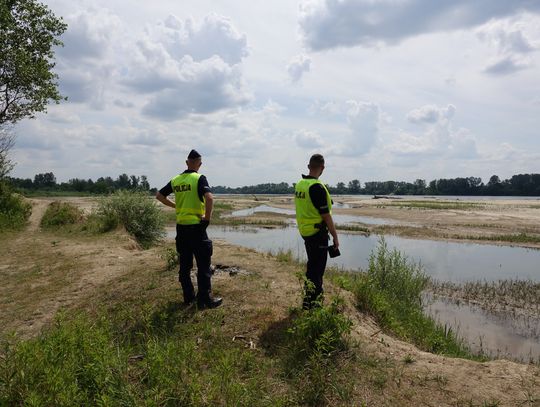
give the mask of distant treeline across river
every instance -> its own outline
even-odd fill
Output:
[[[362,183],[356,179],[347,182],[338,182],[335,186],[327,185],[330,192],[335,195],[345,194],[350,195],[437,195],[472,196],[540,196],[540,174],[517,174],[508,179],[502,180],[496,175],[491,176],[488,182],[484,183],[480,177],[462,177],[446,179],[435,179],[428,183],[422,179],[418,179],[413,182],[397,181],[373,181]],[[139,189],[155,192],[156,188],[151,188],[145,175],[140,176],[121,174],[115,180],[111,177],[100,177],[96,181],[74,178],[66,182],[58,183],[54,174],[50,173],[35,174],[34,179],[8,178],[9,183],[23,193],[55,192],[60,193],[64,192],[94,194],[104,194],[113,192],[120,189]],[[290,194],[294,192],[294,186],[285,182],[279,183],[266,183],[240,187],[212,186],[213,192],[223,194]]]
[[[485,185],[481,178],[475,177],[431,180],[428,184],[424,179],[418,179],[414,182],[394,181],[375,181],[365,182],[363,188],[360,181],[355,179],[347,183],[339,182],[335,186],[327,185],[330,193],[336,195],[356,195],[439,195],[478,196],[482,195],[497,196],[540,196],[540,174],[519,174],[502,181],[494,174]],[[212,187],[213,192],[227,194],[286,194],[294,192],[294,184],[283,183],[268,183],[234,188],[222,186]]]

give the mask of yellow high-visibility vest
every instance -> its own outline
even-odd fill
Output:
[[[188,225],[199,224],[205,213],[205,207],[204,196],[202,203],[198,194],[198,182],[201,175],[195,172],[191,173],[185,173],[175,176],[171,181],[172,188],[175,195],[176,215],[176,223],[182,225]]]
[[[314,205],[309,194],[310,187],[315,184],[320,184],[324,189],[326,193],[326,198],[330,215],[332,212],[332,203],[329,192],[324,184],[317,179],[306,178],[299,181],[295,187],[295,201],[297,225],[301,235],[304,236],[311,236],[317,233],[320,229],[314,226],[323,222],[322,216]]]

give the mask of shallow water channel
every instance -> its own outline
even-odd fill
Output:
[[[437,280],[459,282],[477,280],[494,281],[504,279],[514,279],[540,281],[540,250],[500,246],[400,238],[395,236],[384,236],[389,249],[395,248],[405,254],[411,260],[422,265],[425,273]],[[467,342],[472,349],[494,356],[507,357],[523,361],[540,360],[540,329],[528,329],[524,326],[534,324],[540,327],[540,317],[534,321],[522,321],[506,319],[489,314],[480,309],[466,305],[456,305],[446,301],[431,300],[425,310],[442,324],[448,326]],[[276,228],[211,226],[208,231],[211,239],[221,239],[233,244],[255,249],[259,251],[275,253],[290,250],[297,259],[305,260],[305,253],[303,241],[295,227]],[[380,237],[340,233],[340,246],[341,256],[328,261],[328,265],[349,270],[362,270],[367,268],[370,254],[377,248]],[[170,230],[169,236],[174,237],[174,230]]]
[[[353,215],[333,214],[332,216],[335,223],[340,224],[363,223],[373,225],[390,225],[388,224],[413,225],[409,223],[398,222],[380,218]],[[244,209],[234,211],[225,217],[243,217],[252,215],[256,213],[274,213],[292,216],[296,214],[294,209],[280,208],[264,205],[260,205],[260,206]],[[334,207],[347,208],[348,204],[335,204]],[[295,219],[288,219],[292,225],[295,223]]]

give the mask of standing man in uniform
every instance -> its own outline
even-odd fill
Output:
[[[208,237],[206,230],[209,224],[213,208],[213,196],[205,176],[197,172],[202,164],[201,155],[195,150],[191,150],[186,161],[187,170],[176,176],[156,194],[156,198],[165,205],[176,209],[176,247],[179,257],[179,280],[183,290],[184,302],[187,306],[197,300],[198,308],[215,308],[222,304],[222,298],[211,297],[211,268],[212,242]],[[193,264],[193,256],[195,256],[197,267],[197,279],[198,291],[196,296],[190,274]],[[175,202],[170,201],[167,197],[174,192]]]
[[[323,288],[323,277],[327,261],[329,233],[332,235],[334,248],[337,252],[339,242],[335,226],[332,217],[332,201],[326,186],[319,179],[324,170],[324,157],[320,154],[314,154],[310,159],[308,167],[310,175],[302,175],[302,179],[295,185],[295,202],[297,223],[300,233],[304,240],[308,260],[306,274],[307,280],[312,283],[313,287],[306,286],[306,290],[303,305],[303,309],[311,309],[317,302],[322,300]]]

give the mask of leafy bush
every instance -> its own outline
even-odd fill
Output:
[[[0,181],[0,231],[10,229],[16,229],[21,227],[25,224],[29,217],[32,209],[30,204],[24,201],[24,200],[20,195],[13,193],[9,186]]]
[[[101,200],[94,215],[90,216],[90,220],[95,225],[91,227],[101,232],[106,232],[114,229],[119,226],[123,226],[144,248],[147,248],[161,239],[164,235],[164,229],[165,221],[163,213],[157,206],[154,200],[151,200],[147,193],[140,191],[118,191],[111,195]]]
[[[74,224],[79,222],[83,219],[83,214],[81,210],[72,204],[64,202],[52,202],[47,208],[40,222],[42,227],[55,227]]]

